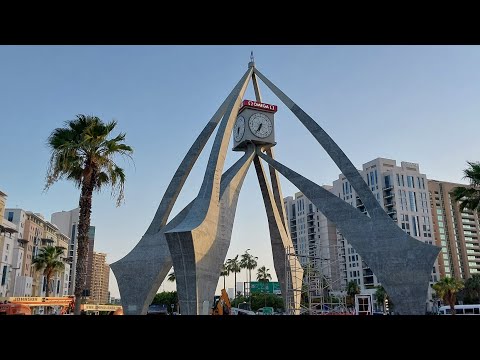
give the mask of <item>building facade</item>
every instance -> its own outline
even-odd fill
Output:
[[[110,267],[106,262],[106,258],[107,254],[101,253],[93,252],[93,264],[92,281],[92,285],[90,297],[89,302],[97,304],[109,304],[109,281]]]
[[[68,294],[68,273],[70,270],[70,265],[66,256],[66,248],[68,247],[69,239],[65,234],[62,234],[56,226],[45,219],[41,214],[21,209],[11,209],[7,208],[4,213],[5,221],[10,221],[18,230],[17,240],[13,248],[12,257],[10,262],[12,271],[10,277],[13,284],[12,291],[9,296],[46,296],[47,286],[50,286],[50,296],[64,296]],[[59,246],[65,248],[64,256],[59,258],[64,262],[65,267],[62,271],[58,271],[53,275],[52,282],[48,285],[42,269],[38,272],[33,264],[33,260],[38,254],[41,249],[48,246]]]
[[[78,244],[77,240],[78,234],[79,208],[74,209],[69,211],[64,211],[53,213],[51,217],[51,222],[57,226],[62,233],[66,234],[70,237],[70,241],[68,249],[68,258],[70,262],[69,287],[69,294],[74,295],[76,273],[77,255],[77,248]],[[91,294],[91,287],[93,267],[93,254],[95,235],[95,227],[90,225],[89,234],[89,249],[87,257],[87,281],[85,289],[89,290]]]
[[[401,229],[414,238],[425,243],[433,245],[435,241],[432,226],[432,215],[429,202],[429,196],[428,181],[425,174],[421,174],[418,163],[402,162],[398,167],[395,160],[381,158],[377,158],[364,164],[360,172],[378,202],[392,219]],[[375,275],[355,250],[339,232],[339,240],[345,251],[346,276],[347,282],[354,281],[359,285],[362,293],[375,293],[375,287],[380,285]],[[339,197],[366,214],[366,209],[347,179],[342,174],[333,183],[332,193]],[[437,261],[432,269],[430,284],[433,285],[440,277]],[[427,301],[427,310],[431,310],[432,302]],[[429,300],[431,300],[432,291],[430,286],[428,293]]]
[[[441,277],[445,276],[454,277],[461,280],[466,280],[472,275],[480,272],[480,248],[479,235],[480,229],[478,212],[469,210],[460,211],[459,202],[455,201],[451,193],[454,188],[459,186],[468,187],[468,185],[434,180],[428,180],[431,211],[433,215],[433,231],[436,244],[442,248],[438,261]]]
[[[289,197],[283,199],[289,222],[292,239],[295,245],[297,254],[301,257],[306,255],[329,259],[333,266],[328,270],[322,269],[322,273],[336,279],[341,289],[345,289],[346,284],[351,281],[357,282],[362,294],[375,294],[377,286],[381,285],[372,271],[333,223],[329,222],[302,193],[296,193],[295,198]],[[359,172],[363,177],[376,199],[389,216],[397,223],[400,228],[417,240],[433,245],[435,241],[432,214],[429,198],[429,184],[425,174],[421,174],[418,163],[402,162],[399,167],[394,159],[377,158],[364,164]],[[323,186],[328,190],[363,213],[368,215],[363,204],[346,177],[340,174],[338,179],[333,182],[333,186]],[[440,279],[438,260],[432,269],[430,284],[431,285]],[[432,291],[430,286],[428,294],[429,299],[426,304],[427,312],[432,309]],[[332,249],[336,243],[338,249],[330,254],[319,253],[318,249]],[[341,258],[337,263],[333,259],[335,255]]]
[[[291,196],[284,198],[284,205],[294,248],[302,267],[306,268],[311,267],[314,273],[322,276],[329,288],[334,291],[341,291],[345,286],[345,281],[342,276],[342,270],[344,265],[339,260],[337,237],[335,225],[324,216],[309,199],[300,192],[297,192],[293,197]],[[331,187],[323,186],[329,190]]]

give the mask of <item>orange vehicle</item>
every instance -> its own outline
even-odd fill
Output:
[[[215,299],[214,305],[211,312],[212,315],[230,315],[231,311],[231,304],[228,296],[224,288],[221,291],[221,296]]]
[[[31,315],[32,313],[30,307],[27,305],[15,303],[3,303],[5,304],[0,304],[0,315]]]

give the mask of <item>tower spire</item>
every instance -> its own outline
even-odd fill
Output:
[[[250,61],[248,64],[249,69],[251,67],[255,67],[255,65],[253,51],[251,51],[250,60]]]

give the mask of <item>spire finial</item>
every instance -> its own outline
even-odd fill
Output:
[[[248,65],[249,69],[251,67],[255,67],[255,65],[253,51],[251,51],[250,60],[249,64]]]

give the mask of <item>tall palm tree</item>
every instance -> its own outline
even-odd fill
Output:
[[[355,295],[359,294],[360,293],[360,289],[356,281],[352,280],[348,282],[347,286],[347,290],[346,290],[350,305],[353,305],[354,303]]]
[[[234,292],[235,296],[234,299],[236,299],[236,274],[240,272],[241,271],[240,262],[238,259],[239,255],[236,255],[235,258],[227,260],[226,265],[229,273],[234,273],[234,284],[235,282],[234,289],[235,289]]]
[[[241,256],[240,267],[247,270],[249,275],[247,279],[250,285],[251,281],[251,271],[255,269],[256,268],[258,264],[257,263],[258,257],[255,257],[247,252],[251,249],[247,249],[243,255]]]
[[[175,273],[173,271],[169,274],[168,275],[167,280],[171,282],[174,282],[176,279]]]
[[[37,256],[33,259],[32,263],[37,271],[43,270],[43,274],[46,278],[46,297],[50,297],[50,292],[52,288],[52,283],[51,285],[52,278],[55,272],[63,270],[65,266],[63,262],[60,257],[64,254],[64,248],[55,246],[45,246],[47,247],[41,248]]]
[[[222,267],[221,271],[220,276],[224,276],[223,277],[224,286],[223,289],[226,289],[226,276],[230,275],[229,274],[229,272],[227,264],[223,264]]]
[[[449,277],[445,277],[432,286],[434,290],[435,290],[439,297],[441,297],[445,303],[447,303],[450,307],[452,315],[455,315],[455,308],[454,308],[456,300],[456,293],[461,290],[464,286],[463,282],[454,278]]]
[[[48,168],[45,189],[46,190],[58,180],[65,178],[74,182],[77,187],[81,189],[79,204],[80,210],[77,241],[78,240],[75,291],[75,315],[80,314],[80,299],[86,283],[88,243],[88,233],[90,226],[90,221],[92,205],[92,195],[94,190],[99,191],[105,186],[111,185],[112,189],[112,196],[117,196],[117,206],[121,205],[124,195],[125,173],[113,160],[116,155],[126,156],[130,158],[133,151],[131,147],[123,143],[125,139],[125,133],[121,133],[115,137],[109,138],[117,123],[113,121],[106,123],[94,116],[77,115],[76,119],[65,122],[65,128],[56,128],[48,138],[48,145],[51,151],[50,163]]]
[[[272,278],[268,271],[271,269],[267,269],[264,265],[257,270],[257,281],[262,282],[269,282]]]
[[[462,212],[465,208],[473,211],[477,210],[478,212],[480,209],[480,162],[467,162],[469,166],[468,168],[464,170],[464,179],[468,179],[470,183],[471,187],[457,187],[452,190],[452,193],[456,201],[460,201],[460,209]]]

